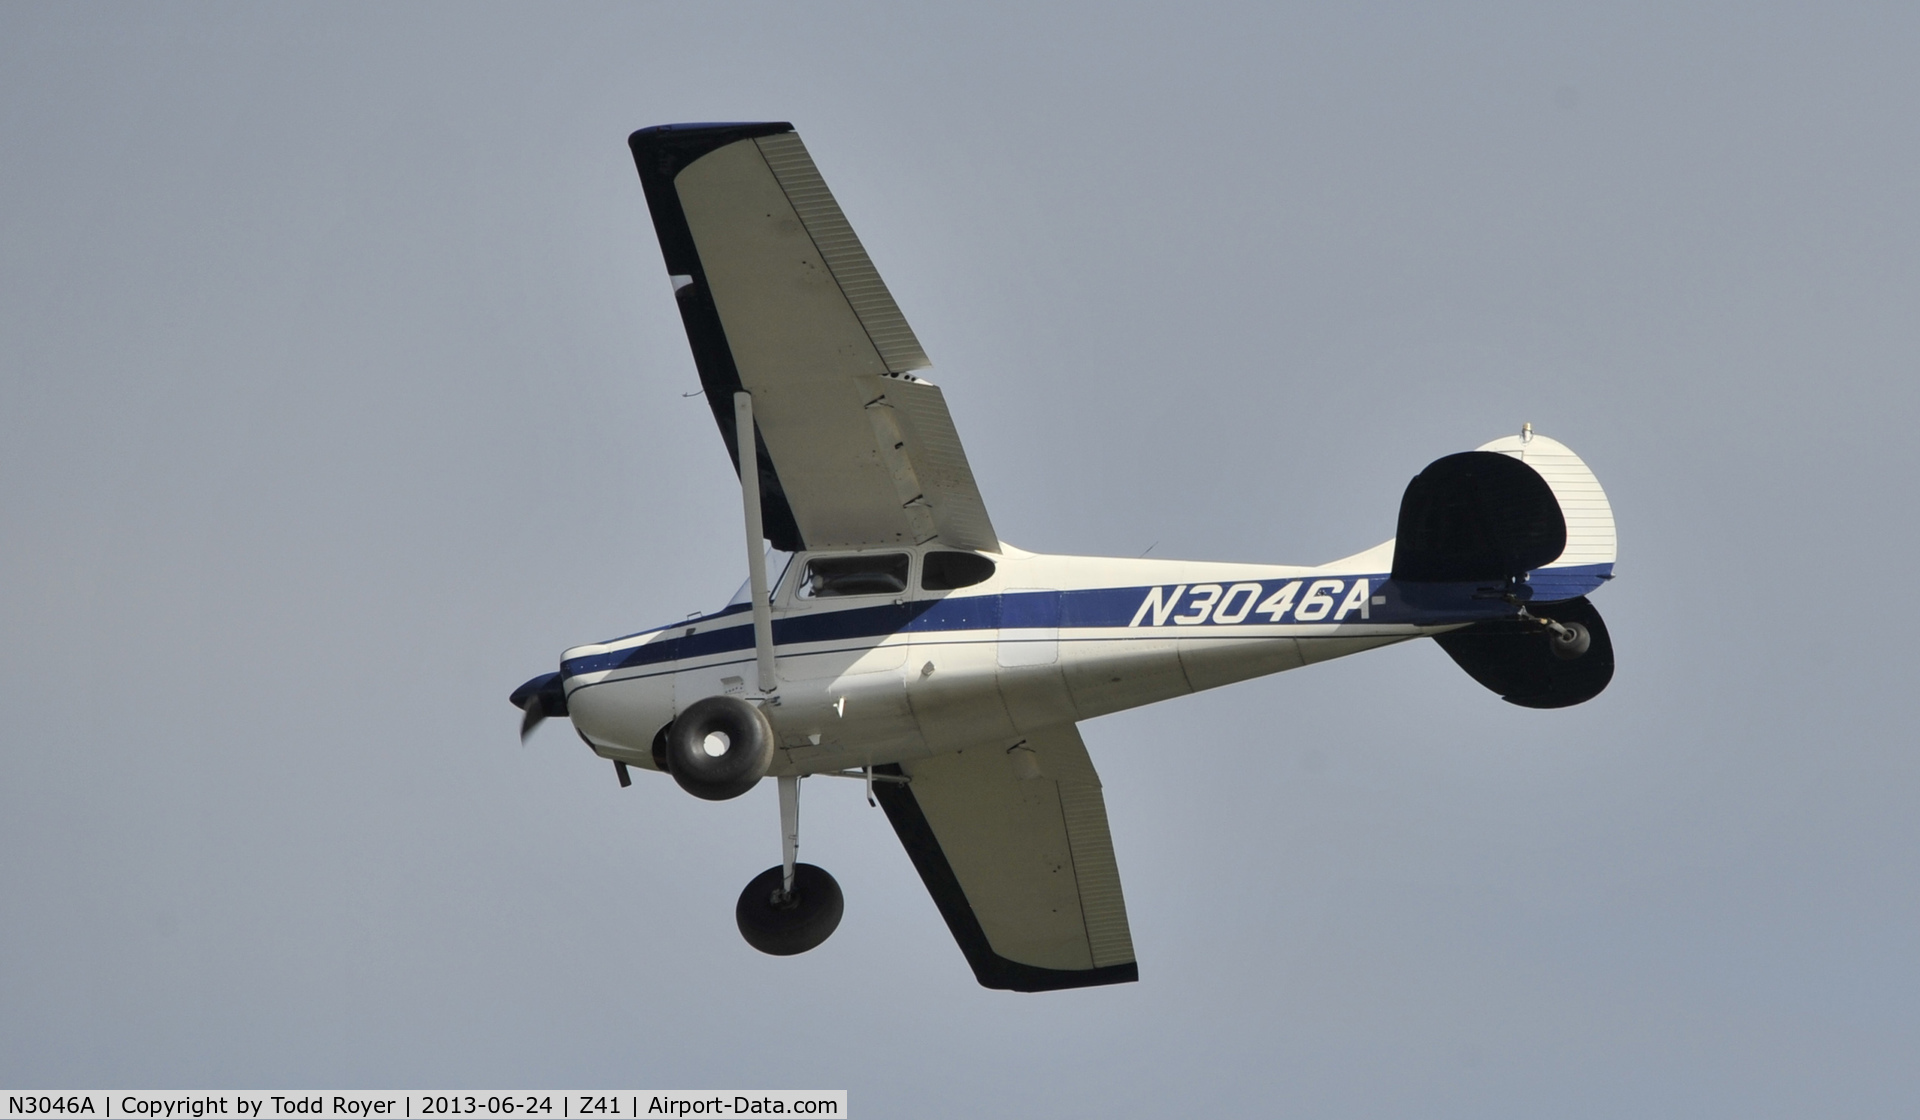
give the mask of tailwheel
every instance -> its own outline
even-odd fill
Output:
[[[822,868],[806,863],[793,864],[791,887],[787,887],[786,865],[773,866],[753,879],[744,889],[736,905],[736,920],[743,938],[757,950],[772,955],[793,955],[809,951],[824,942],[836,929],[843,915],[844,897],[836,880]]]

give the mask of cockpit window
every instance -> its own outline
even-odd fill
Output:
[[[815,557],[809,560],[798,592],[801,598],[820,598],[859,595],[904,593],[907,589],[909,558],[905,553]]]
[[[991,578],[996,569],[994,562],[985,557],[970,553],[938,551],[925,553],[923,560],[922,587],[928,591],[954,590],[975,585]]]

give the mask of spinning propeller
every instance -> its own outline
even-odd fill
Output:
[[[534,678],[515,689],[510,696],[510,702],[524,711],[520,729],[520,737],[523,744],[540,724],[549,717],[564,717],[569,714],[560,672],[551,672]]]

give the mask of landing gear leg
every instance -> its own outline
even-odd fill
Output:
[[[1585,654],[1591,645],[1591,635],[1585,626],[1577,622],[1565,623],[1532,614],[1522,605],[1518,613],[1521,620],[1537,623],[1550,634],[1550,647],[1555,657],[1564,660],[1574,660]]]
[[[784,776],[777,779],[783,845],[782,882],[782,892],[790,895],[794,889],[799,827],[799,776]]]
[[[772,955],[795,955],[819,946],[835,931],[844,911],[844,897],[835,879],[821,868],[797,861],[799,818],[799,777],[778,777],[783,856],[782,863],[758,875],[743,890],[736,905],[736,921],[743,938],[756,949]]]

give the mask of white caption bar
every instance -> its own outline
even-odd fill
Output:
[[[545,1091],[126,1091],[3,1091],[1,1120],[214,1120],[461,1120],[480,1117],[524,1120],[647,1120],[658,1117],[818,1117],[842,1120],[847,1116],[847,1090],[627,1090],[615,1092]]]

